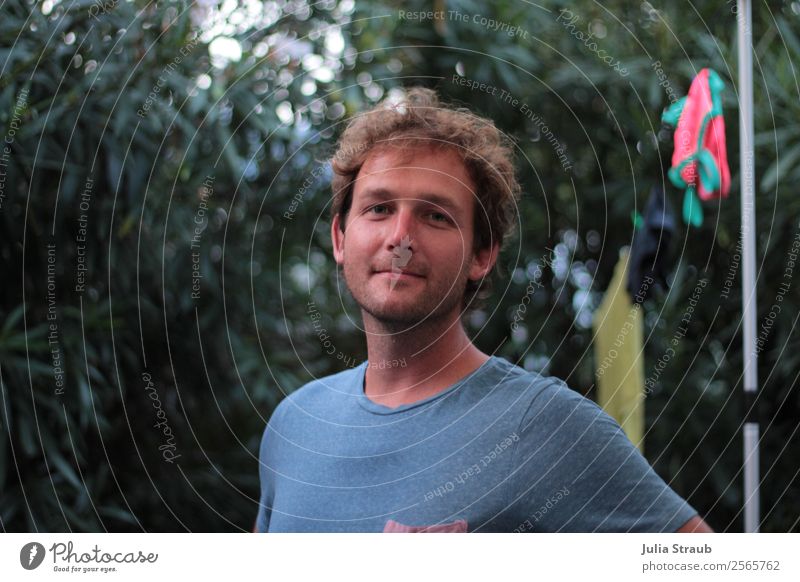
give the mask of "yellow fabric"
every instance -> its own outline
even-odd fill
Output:
[[[628,250],[623,248],[607,291],[593,318],[595,338],[594,343],[595,367],[598,389],[597,394],[598,404],[619,423],[632,443],[644,453],[644,381],[643,316],[641,307],[634,304],[626,289],[628,258]]]

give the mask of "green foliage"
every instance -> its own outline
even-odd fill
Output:
[[[284,229],[275,224],[308,170],[313,152],[297,126],[321,123],[335,98],[318,110],[301,90],[303,54],[321,52],[325,36],[311,34],[343,18],[330,2],[298,15],[278,13],[272,26],[233,32],[242,45],[242,59],[214,67],[209,57],[209,43],[193,20],[203,15],[192,3],[119,3],[106,13],[91,13],[92,3],[58,4],[45,16],[40,5],[22,2],[6,9],[0,24],[3,53],[1,91],[4,129],[16,118],[2,208],[3,324],[0,340],[4,407],[0,435],[1,520],[4,529],[49,531],[250,529],[257,509],[257,453],[263,425],[282,395],[300,385],[300,375],[287,350],[288,328],[281,315],[281,290],[276,272],[281,250],[295,258],[308,237],[304,229]],[[298,111],[289,125],[280,122],[275,110],[282,102]],[[302,307],[287,312],[287,321],[302,318]],[[54,357],[64,379],[56,386]]]
[[[7,531],[231,531],[251,529],[258,502],[258,445],[265,422],[284,394],[366,356],[358,315],[330,257],[328,172],[324,163],[344,119],[403,85],[424,84],[492,119],[516,140],[523,190],[518,237],[501,258],[501,274],[489,306],[470,320],[478,347],[563,378],[583,394],[593,395],[591,311],[600,301],[621,247],[632,239],[631,212],[640,211],[652,184],[666,181],[660,162],[672,151],[654,148],[663,108],[686,92],[694,73],[710,65],[727,83],[724,105],[733,182],[731,198],[704,206],[704,227],[681,230],[673,244],[672,288],[645,303],[647,374],[669,345],[699,279],[708,279],[684,339],[647,400],[646,457],[719,530],[741,530],[741,275],[737,255],[740,209],[735,15],[715,3],[689,9],[679,3],[548,3],[543,8],[524,2],[267,2],[257,14],[237,19],[192,2],[120,2],[102,13],[93,2],[38,4],[20,0],[4,5],[0,28],[0,129],[13,132],[0,211],[3,271],[0,335],[0,524]],[[795,63],[800,59],[798,19],[789,2],[760,3],[754,12],[759,332],[777,297],[800,216],[800,198],[792,191],[800,155],[800,101]],[[796,530],[799,346],[796,267],[778,317],[766,335],[759,362],[763,531]],[[537,267],[543,278],[518,333],[509,325]],[[333,356],[322,346],[306,310],[313,299],[336,346]],[[218,35],[237,40],[242,58],[219,62],[211,42]],[[402,19],[397,12],[436,9],[460,14],[443,20]],[[471,89],[461,78],[488,84],[495,93]],[[56,384],[55,357],[63,370],[63,390]],[[673,208],[680,209],[681,192],[670,189]],[[508,26],[494,30],[479,17]],[[591,30],[596,46],[580,39]]]

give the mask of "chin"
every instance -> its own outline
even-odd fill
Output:
[[[419,304],[410,304],[406,301],[399,301],[389,298],[384,303],[379,303],[374,299],[362,304],[362,308],[375,318],[381,321],[414,324],[421,321],[430,315],[430,311],[425,311],[421,309]]]
[[[430,297],[416,298],[409,297],[403,298],[387,296],[381,304],[377,294],[368,300],[359,303],[362,309],[380,322],[392,326],[404,326],[404,330],[421,324],[446,319],[452,310],[449,305],[438,300],[431,302]]]

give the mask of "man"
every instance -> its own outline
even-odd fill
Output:
[[[482,353],[469,339],[460,320],[487,290],[498,253],[511,230],[518,193],[510,144],[490,121],[440,104],[433,91],[412,88],[399,103],[385,103],[349,123],[332,162],[334,173],[331,235],[336,259],[348,288],[361,309],[369,359],[357,367],[313,381],[286,397],[275,411],[265,431],[260,452],[261,499],[255,531],[344,532],[711,531],[692,508],[656,475],[608,414],[558,380],[527,372],[502,359]]]

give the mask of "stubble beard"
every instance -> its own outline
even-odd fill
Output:
[[[383,329],[383,333],[398,334],[406,332],[420,332],[425,328],[437,327],[445,320],[449,319],[454,310],[460,308],[466,288],[467,274],[463,271],[459,272],[457,283],[451,287],[448,281],[436,282],[429,278],[424,279],[425,288],[416,292],[418,301],[408,300],[399,308],[376,297],[369,289],[371,276],[354,285],[350,283],[358,280],[358,275],[352,272],[352,268],[345,265],[343,275],[346,287],[362,311],[372,317],[377,324]],[[402,294],[411,295],[412,291],[403,287],[410,285],[420,285],[419,282],[410,283],[398,282],[392,290],[388,283],[385,290],[389,297]]]

